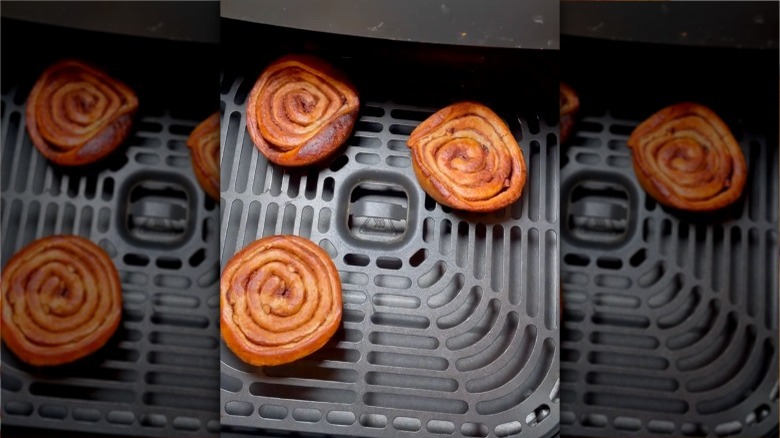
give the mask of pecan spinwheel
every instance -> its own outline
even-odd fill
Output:
[[[110,258],[100,247],[88,240],[77,236],[53,236],[34,241],[13,256],[3,269],[2,276],[2,337],[6,344],[21,360],[36,366],[55,365],[71,362],[95,352],[107,342],[119,326],[122,310],[121,285],[117,271]]]
[[[678,209],[692,211],[710,211],[722,208],[737,201],[746,183],[747,167],[743,152],[726,125],[710,108],[694,103],[680,103],[661,110],[640,124],[629,137],[628,144],[632,151],[634,169],[639,182],[648,194],[662,204]]]
[[[221,333],[228,347],[242,360],[256,366],[277,365],[291,362],[308,355],[322,347],[332,336],[340,325],[342,313],[342,300],[340,277],[333,262],[325,251],[311,241],[297,236],[286,235],[267,237],[254,242],[233,256],[224,268],[220,285],[221,317]]]
[[[579,109],[579,98],[575,91],[571,87],[564,83],[560,83],[560,119],[559,123],[560,129],[560,143],[563,144],[568,138],[573,130],[574,120]]]
[[[51,66],[45,70],[34,86],[28,98],[26,109],[26,125],[33,144],[47,158],[57,164],[65,166],[77,166],[94,162],[110,154],[128,137],[139,102],[134,92],[124,84],[95,68],[75,60],[65,60]]]
[[[478,103],[464,102],[452,105],[440,110],[421,123],[412,133],[407,143],[412,153],[414,171],[423,189],[438,202],[456,209],[478,212],[494,211],[513,203],[520,197],[526,178],[526,167],[522,152],[512,133],[504,121],[490,109]]]
[[[199,124],[191,133],[187,140],[187,144],[191,151],[193,170],[198,181],[207,194],[214,200],[219,200],[220,194],[220,168],[219,163],[220,141],[220,120],[219,113],[215,113]]]
[[[272,162],[285,166],[305,166],[328,158],[347,140],[356,121],[359,108],[359,98],[356,90],[341,73],[323,61],[312,56],[290,55],[273,62],[261,75],[250,92],[246,108],[247,128],[251,138],[262,154]]]

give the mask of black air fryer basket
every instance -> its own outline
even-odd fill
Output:
[[[338,268],[343,286],[344,315],[341,327],[326,346],[309,357],[281,367],[252,367],[243,363],[223,344],[221,370],[221,418],[226,437],[262,434],[286,436],[291,433],[382,437],[397,436],[550,437],[558,431],[558,222],[557,53],[420,44],[330,35],[223,19],[222,27],[224,54],[221,86],[222,112],[222,266],[241,248],[263,236],[298,233],[325,248]],[[424,193],[413,174],[406,140],[414,127],[440,107],[465,99],[481,101],[495,109],[506,120],[521,145],[528,167],[528,178],[521,200],[493,214],[474,215],[443,208]],[[253,144],[245,128],[245,102],[252,85],[270,60],[290,52],[315,53],[339,67],[355,82],[361,96],[361,109],[354,133],[335,157],[320,166],[296,170],[270,165]],[[275,41],[274,45],[246,49],[245,41]]]
[[[55,234],[78,234],[98,244],[110,255],[121,276],[123,300],[122,322],[117,332],[101,350],[73,364],[43,368],[29,367],[2,346],[2,418],[4,433],[26,433],[23,428],[38,428],[38,435],[70,432],[131,436],[215,436],[219,433],[218,406],[218,208],[215,202],[206,198],[193,173],[186,138],[197,123],[219,109],[215,103],[217,67],[197,60],[216,56],[216,45],[86,31],[3,18],[2,25],[2,147],[1,192],[3,265],[19,249],[38,238]],[[129,140],[102,162],[82,168],[62,168],[47,161],[33,145],[25,129],[25,101],[34,82],[47,66],[64,58],[76,58],[97,65],[135,90],[141,103]]]
[[[693,45],[658,37],[664,44],[634,41],[625,35],[563,37],[562,79],[579,92],[581,109],[570,138],[562,147],[561,159],[561,278],[564,310],[561,337],[561,435],[594,437],[723,436],[777,437],[778,418],[778,74],[776,38],[754,48],[737,50],[741,40],[700,39],[701,29],[692,30]],[[726,122],[740,144],[748,164],[748,182],[738,203],[715,214],[690,214],[661,206],[645,193],[635,176],[626,140],[639,123],[661,108],[688,100],[709,106]],[[614,22],[606,20],[604,32],[615,31]],[[670,18],[664,30],[679,30]]]

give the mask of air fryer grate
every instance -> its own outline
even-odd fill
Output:
[[[86,168],[68,169],[51,165],[34,147],[25,131],[24,106],[27,91],[17,87],[2,95],[2,167],[1,171],[2,263],[32,240],[54,234],[78,234],[99,244],[111,257],[121,276],[123,297],[123,318],[117,334],[100,351],[74,364],[44,369],[28,366],[2,347],[2,409],[4,425],[139,436],[216,436],[220,429],[217,414],[218,291],[217,210],[215,202],[207,199],[195,180],[185,140],[198,121],[175,118],[167,114],[138,117],[131,139],[105,161]]]
[[[339,435],[385,437],[402,433],[414,435],[545,437],[558,430],[558,161],[557,128],[537,119],[522,120],[512,115],[503,115],[520,139],[530,174],[521,201],[492,215],[468,215],[441,207],[424,193],[415,178],[405,140],[416,125],[435,111],[431,108],[385,102],[364,102],[355,132],[341,153],[320,169],[292,170],[270,165],[255,147],[245,129],[244,102],[254,78],[225,73],[222,85],[222,260],[224,264],[237,250],[263,236],[292,233],[314,240],[331,255],[341,275],[344,300],[343,327],[324,348],[307,358],[285,366],[258,368],[243,364],[223,343],[221,353],[221,423],[236,433],[279,430]]]
[[[767,436],[777,425],[778,380],[777,376],[778,150],[761,135],[736,132],[749,166],[749,180],[740,203],[719,214],[695,215],[667,210],[648,197],[636,181],[626,140],[639,121],[613,117],[608,111],[583,116],[565,152],[561,174],[563,211],[561,280],[563,285],[564,321],[562,332],[561,397],[566,409],[561,412],[562,434],[576,436]]]

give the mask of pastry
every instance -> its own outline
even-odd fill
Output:
[[[504,121],[490,109],[478,103],[465,102],[452,105],[440,110],[421,123],[411,134],[407,142],[411,151],[413,167],[418,180],[425,191],[439,203],[456,209],[478,212],[494,211],[513,203],[520,197],[526,178],[526,167],[522,152],[512,133]]]
[[[64,166],[79,166],[97,161],[114,151],[129,135],[134,115],[138,106],[138,100],[134,92],[124,84],[95,68],[75,60],[64,60],[47,68],[35,84],[28,98],[26,109],[26,126],[32,142],[43,155],[54,163]]]
[[[249,135],[260,152],[271,162],[285,166],[303,166],[310,165],[328,158],[347,140],[355,124],[359,108],[359,98],[356,90],[343,75],[325,62],[312,56],[290,55],[277,60],[267,67],[256,82],[249,95],[246,110],[246,123]]]
[[[77,236],[53,236],[34,241],[13,256],[2,271],[2,292],[0,302],[2,306],[2,338],[10,350],[23,361],[36,366],[65,364],[86,356],[101,348],[115,332],[119,325],[122,311],[121,285],[118,273],[110,258],[100,247],[88,240]]]
[[[560,143],[563,144],[568,138],[573,130],[574,120],[579,109],[579,99],[577,94],[571,87],[564,83],[560,83],[560,119],[559,123],[560,129]]]
[[[285,235],[267,237],[254,242],[233,256],[224,268],[220,283],[221,333],[228,347],[242,360],[256,366],[278,365],[291,362],[306,356],[324,346],[340,325],[342,313],[342,300],[340,277],[333,262],[325,251],[309,240],[297,236]]]
[[[747,166],[742,150],[723,121],[707,107],[694,103],[680,103],[661,110],[640,124],[632,133],[627,143],[632,152],[633,164],[638,180],[646,192],[660,203],[678,209],[692,211],[710,211],[722,208],[736,201],[740,196],[746,182]]]
[[[220,169],[219,164],[220,136],[220,122],[219,113],[215,113],[198,125],[191,133],[187,140],[187,144],[191,151],[193,169],[196,177],[201,186],[212,199],[219,200],[220,194]]]

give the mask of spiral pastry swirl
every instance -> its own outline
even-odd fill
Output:
[[[187,140],[187,144],[191,151],[193,170],[198,181],[207,194],[214,200],[219,200],[220,194],[220,170],[219,163],[220,141],[220,118],[219,113],[215,113],[199,124],[191,133]]]
[[[520,197],[526,178],[526,165],[520,148],[505,122],[490,109],[478,103],[464,102],[449,106],[437,112],[423,122],[412,132],[407,144],[411,150],[414,171],[423,189],[438,202],[456,209],[478,212],[494,211],[513,203]]]
[[[628,141],[628,146],[632,150],[633,164],[638,180],[644,189],[660,203],[678,209],[692,211],[710,211],[719,209],[733,203],[740,197],[747,179],[747,166],[743,153],[726,124],[710,108],[694,103],[680,103],[661,110],[640,124],[633,132]]]
[[[334,153],[348,138],[356,121],[359,108],[359,98],[356,90],[341,73],[323,61],[312,56],[290,55],[273,62],[261,75],[250,92],[246,109],[247,127],[250,137],[263,155],[276,164],[287,166],[306,166],[325,159]]]
[[[138,100],[134,92],[124,84],[95,68],[78,61],[65,60],[51,66],[43,73],[34,86],[28,98],[26,109],[26,127],[33,143],[45,157],[59,165],[74,166],[95,162],[115,150],[129,135],[133,118],[138,106]]]
[[[579,98],[575,91],[571,87],[564,83],[560,83],[560,120],[559,124],[560,128],[560,143],[563,144],[568,138],[573,130],[574,120],[579,109]]]
[[[2,274],[2,337],[6,344],[21,360],[36,366],[57,365],[74,361],[94,352],[104,345],[116,330],[120,322],[122,309],[121,286],[117,270],[106,253],[98,246],[86,239],[76,236],[52,236],[35,241],[14,255],[6,265]]]
[[[237,253],[225,266],[221,279],[221,333],[228,347],[243,361],[256,366],[277,365],[291,362],[306,356],[322,347],[332,336],[340,324],[342,313],[341,283],[335,266],[326,252],[309,240],[297,236],[285,235],[267,237],[256,241]]]

